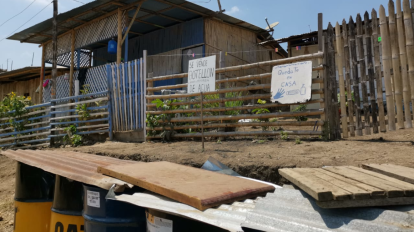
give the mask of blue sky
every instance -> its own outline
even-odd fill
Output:
[[[387,5],[388,1],[382,0],[283,0],[221,0],[222,8],[226,9],[226,13],[260,27],[264,28],[267,26],[264,19],[267,17],[270,23],[277,22],[281,22],[275,29],[274,37],[279,38],[309,32],[309,30],[317,30],[317,13],[324,13],[324,28],[330,22],[335,23],[344,19],[348,20],[351,15],[355,18],[358,12],[362,14],[366,11],[370,13],[373,7],[378,11],[380,4]],[[36,0],[25,12],[0,27],[0,59],[0,66],[6,67],[7,59],[9,59],[9,69],[13,60],[13,69],[23,68],[31,65],[33,52],[34,54],[34,66],[40,66],[41,60],[41,49],[37,45],[22,43],[17,41],[3,40],[2,39],[9,36],[15,30],[22,25],[51,2],[51,0]],[[30,4],[34,0],[7,0],[7,4],[4,4],[0,9],[0,25],[8,19],[21,11]],[[79,2],[86,3],[91,2],[94,0],[59,0],[59,14],[83,5]],[[17,32],[27,28],[45,20],[52,16],[52,5],[49,5],[46,9],[18,30]],[[216,11],[218,10],[217,0],[192,0],[192,2]]]

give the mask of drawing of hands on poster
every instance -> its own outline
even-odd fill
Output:
[[[286,91],[282,88],[281,87],[273,98],[274,99],[278,99],[283,98],[283,96],[285,92]]]

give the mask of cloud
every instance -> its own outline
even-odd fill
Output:
[[[240,10],[237,6],[233,6],[229,11],[226,11],[227,14],[232,15],[237,13],[241,11]]]

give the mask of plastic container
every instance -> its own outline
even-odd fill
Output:
[[[117,42],[113,39],[111,39],[108,43],[108,53],[111,54],[116,54],[117,52]]]
[[[15,205],[14,232],[25,232],[29,231],[34,232],[40,232],[49,231],[51,215],[51,209],[53,198],[53,192],[55,181],[55,175],[44,171],[38,168],[34,167],[18,162],[17,165],[15,191]]]
[[[145,209],[134,205],[118,201],[110,200],[105,200],[108,190],[93,186],[84,184],[84,209],[83,216],[85,220],[85,230],[89,232],[146,232],[145,215]]]

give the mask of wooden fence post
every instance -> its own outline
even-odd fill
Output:
[[[107,77],[108,95],[108,119],[109,129],[108,134],[109,132],[109,138],[111,142],[113,139],[113,133],[112,108],[113,90],[111,79],[112,79],[111,67],[108,63],[107,68]]]
[[[320,105],[321,108],[324,109],[324,114],[321,115],[321,119],[324,123],[324,127],[322,127],[322,134],[327,137],[328,140],[329,138],[329,128],[328,117],[329,111],[327,106],[329,105],[327,102],[327,95],[326,91],[327,87],[327,82],[326,75],[326,63],[327,55],[325,47],[325,39],[323,31],[323,14],[319,12],[318,17],[318,51],[320,52],[324,52],[323,55],[323,59],[319,58],[318,60],[319,64],[320,65],[324,67],[323,71],[319,72],[319,78],[323,78],[323,83],[320,83],[320,89],[322,89],[324,94],[320,94],[320,97],[324,100]]]
[[[364,120],[365,134],[370,136],[371,132],[370,118],[369,107],[368,97],[367,84],[367,80],[368,82],[366,71],[366,66],[364,53],[363,32],[362,23],[362,19],[360,14],[358,14],[356,19],[357,29],[357,35],[356,42],[358,50],[358,56],[359,60],[358,61],[359,65],[360,77],[359,82],[361,83],[362,101],[363,108],[364,112]]]
[[[411,97],[411,88],[408,76],[406,51],[405,44],[406,46],[405,40],[403,20],[403,15],[401,5],[401,0],[397,0],[396,4],[397,6],[397,15],[396,19],[397,23],[397,27],[399,47],[401,66],[402,81],[403,89],[403,93],[405,116],[405,128],[412,128],[411,111],[410,107]]]
[[[351,86],[352,86],[350,74],[350,52],[349,48],[347,24],[345,19],[343,19],[342,24],[343,35],[344,43],[344,60],[346,85],[347,93],[348,111],[349,123],[350,127],[349,128],[350,134],[353,138],[355,136],[355,132],[354,113],[354,104],[352,96],[352,90]]]
[[[336,38],[336,45],[337,51],[338,57],[337,55],[338,60],[337,64],[339,76],[340,98],[341,115],[340,115],[342,123],[342,130],[343,138],[348,138],[348,127],[346,111],[346,107],[345,88],[344,81],[343,52],[344,49],[340,26],[338,22],[337,21],[335,30]]]
[[[203,153],[205,148],[204,143],[204,129],[203,114],[203,94],[204,93],[200,92],[200,96],[201,100],[200,98],[201,104],[200,103],[201,109],[201,122],[202,138],[202,151]]]
[[[356,50],[355,29],[355,25],[352,17],[351,15],[349,22],[349,41],[350,53],[352,65],[352,74],[353,86],[355,102],[354,103],[354,108],[356,116],[356,134],[357,136],[361,136],[363,135],[362,130],[361,109],[361,101],[359,90],[358,64]]]
[[[222,51],[220,51],[219,64],[219,68],[224,68],[225,66],[225,59],[224,52]],[[219,84],[219,89],[223,89],[225,88],[225,84],[224,82]],[[224,73],[220,73],[219,76],[219,80],[225,79],[223,78],[225,77]],[[220,132],[223,132],[227,129],[225,128],[218,128],[219,133]],[[225,98],[226,94],[219,94],[219,96],[221,99]],[[220,108],[221,107],[225,107],[225,103],[223,102],[224,103],[219,103]],[[221,141],[225,139],[225,137],[220,137],[219,140]],[[224,115],[224,112],[220,112],[220,115]]]
[[[371,28],[369,24],[369,16],[368,12],[365,12],[364,16],[365,32],[366,53],[367,61],[368,75],[367,82],[369,83],[370,97],[371,104],[372,120],[372,124],[373,132],[374,134],[378,133],[378,128],[377,107],[375,95],[375,79],[373,61],[372,47]]]
[[[394,80],[395,98],[396,105],[397,111],[397,120],[399,129],[404,129],[404,120],[403,105],[402,84],[400,68],[400,62],[398,42],[397,28],[395,20],[395,12],[394,1],[390,0],[388,5],[389,21],[389,29],[390,39],[392,54],[392,63]]]
[[[153,82],[151,82],[147,83],[147,78],[151,78],[153,77],[153,73],[151,73],[151,77],[147,74],[148,56],[147,57],[148,53],[147,50],[144,50],[143,53],[143,57],[142,61],[143,63],[142,68],[143,66],[143,72],[142,70],[144,81],[143,80],[144,89],[143,94],[146,94],[147,92],[147,84],[150,88],[151,87],[153,86]],[[145,101],[145,97],[143,98],[144,106],[143,108],[144,112],[143,111],[144,119],[143,127],[144,133],[144,141],[146,141],[147,135],[145,119],[146,115],[147,108],[146,106],[147,102]]]
[[[325,79],[328,79],[328,94],[325,94],[325,97],[329,99],[330,105],[329,109],[330,133],[331,133],[330,138],[332,140],[336,140],[341,138],[340,128],[339,121],[340,120],[339,113],[338,101],[337,92],[338,86],[337,88],[336,74],[335,55],[334,34],[334,30],[331,24],[329,23],[327,31],[327,48],[326,52],[328,53],[327,66],[328,74]]]
[[[382,73],[381,69],[380,54],[380,39],[377,12],[373,9],[371,14],[372,22],[372,26],[373,32],[372,37],[374,45],[374,51],[375,73],[376,85],[377,93],[378,113],[379,117],[379,121],[380,131],[382,132],[386,132],[385,114],[384,109],[383,96]]]
[[[411,86],[411,97],[413,105],[414,103],[414,58],[413,60],[414,54],[414,43],[413,38],[414,40],[413,24],[412,20],[413,18],[411,14],[404,14],[404,20],[406,44],[407,55],[410,84]],[[403,3],[403,8],[404,12],[411,12],[409,0],[404,0]],[[412,120],[410,115],[410,121]]]
[[[387,114],[388,116],[388,130],[392,131],[396,130],[395,117],[395,106],[392,91],[391,75],[390,70],[391,69],[390,64],[391,54],[389,33],[386,15],[385,13],[385,9],[381,4],[379,13],[380,15],[380,27],[382,40],[381,45],[382,43],[382,49],[383,53],[382,54],[383,66],[384,78],[386,93]]]

